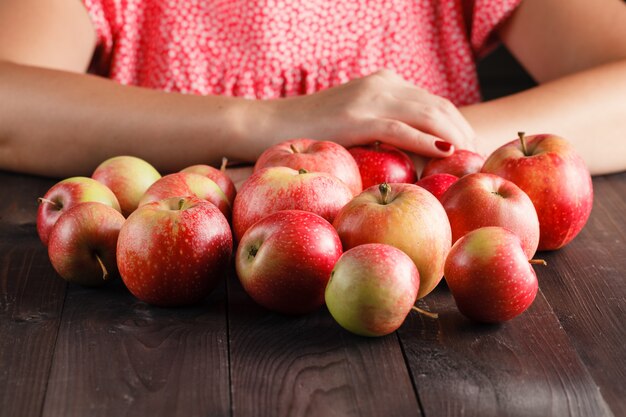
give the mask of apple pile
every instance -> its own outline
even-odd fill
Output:
[[[593,197],[591,178],[585,164],[564,139],[553,135],[524,136],[521,132],[519,138],[502,146],[486,158],[462,149],[447,158],[429,160],[419,178],[407,153],[380,142],[348,149],[329,141],[294,139],[269,147],[256,162],[253,173],[237,191],[225,171],[226,160],[219,169],[206,165],[195,165],[163,176],[147,162],[133,156],[119,156],[103,162],[90,177],[73,177],[55,184],[40,201],[36,228],[57,273],[67,281],[88,286],[98,286],[118,274],[130,292],[140,300],[158,306],[182,306],[202,301],[228,273],[233,255],[236,273],[246,293],[259,305],[282,314],[307,314],[325,305],[338,324],[357,335],[383,336],[396,330],[415,307],[415,301],[429,295],[444,277],[460,312],[476,322],[500,322],[514,318],[531,306],[539,287],[533,267],[535,251],[560,249],[580,232],[590,213]]]
[[[98,166],[91,177],[75,177],[66,179],[56,184],[40,200],[37,219],[37,228],[41,241],[47,246],[51,263],[59,275],[67,281],[87,286],[100,286],[113,277],[120,276],[131,293],[141,300],[159,306],[176,306],[194,303],[206,297],[228,271],[233,247],[233,241],[229,220],[235,187],[225,171],[208,166],[189,167],[186,171],[163,176],[148,162],[134,156],[119,156],[107,160]]]

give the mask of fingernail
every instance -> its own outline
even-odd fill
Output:
[[[450,150],[452,146],[452,144],[448,142],[437,140],[439,141],[435,141],[435,146],[440,150],[444,152],[446,152]]]

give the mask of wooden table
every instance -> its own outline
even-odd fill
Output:
[[[46,416],[325,416],[599,416],[626,416],[626,221],[626,174],[594,178],[595,206],[586,228],[569,246],[557,252],[542,254],[549,266],[536,268],[541,290],[530,310],[504,325],[476,325],[460,315],[446,286],[441,286],[418,305],[441,314],[437,321],[414,313],[395,334],[375,339],[353,336],[336,325],[326,310],[302,317],[286,317],[263,310],[251,301],[234,277],[215,291],[206,302],[193,308],[165,309],[151,307],[133,298],[120,282],[96,290],[67,284],[56,275],[36,234],[36,200],[55,182],[47,179],[0,172],[0,331],[0,415],[13,417]]]

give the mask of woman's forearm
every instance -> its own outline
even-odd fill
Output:
[[[248,100],[214,96],[206,97],[161,92],[142,88],[125,86],[98,77],[0,62],[0,168],[43,175],[60,176],[90,173],[98,163],[113,155],[132,154],[146,159],[165,172],[175,170],[194,163],[217,163],[222,155],[232,159],[253,160],[260,152],[255,146],[254,133],[258,131],[264,117],[262,107],[254,107],[254,117],[250,116],[252,101]],[[246,146],[241,146],[243,137],[247,137]]]
[[[592,174],[601,174],[626,170],[626,61],[620,61],[568,76],[510,96],[465,107],[460,110],[472,125],[477,133],[479,150],[487,154],[504,143],[515,138],[518,131],[524,131],[529,134],[540,133],[553,133],[562,136],[570,141],[585,160]]]
[[[394,73],[382,71],[318,93],[289,99],[253,100],[215,96],[196,96],[162,92],[136,87],[125,86],[98,77],[0,62],[0,168],[45,175],[64,176],[91,172],[99,162],[114,155],[131,154],[145,159],[164,172],[175,170],[194,163],[218,163],[224,155],[232,160],[252,162],[270,145],[289,138],[306,137],[322,140],[333,140],[345,146],[370,143],[375,137],[411,152],[432,157],[447,157],[455,148],[474,148],[475,133],[456,107],[447,101],[412,85]]]

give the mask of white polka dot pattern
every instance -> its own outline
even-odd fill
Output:
[[[480,100],[474,58],[489,46],[494,28],[511,13],[521,0],[475,0],[471,17],[465,19],[463,6],[466,0],[215,0],[84,0],[98,36],[98,71],[121,83],[192,94],[217,94],[250,98],[273,98],[312,93],[385,68],[392,69],[411,82],[434,93],[448,98],[458,106]],[[471,34],[466,29],[465,21],[472,22]]]

